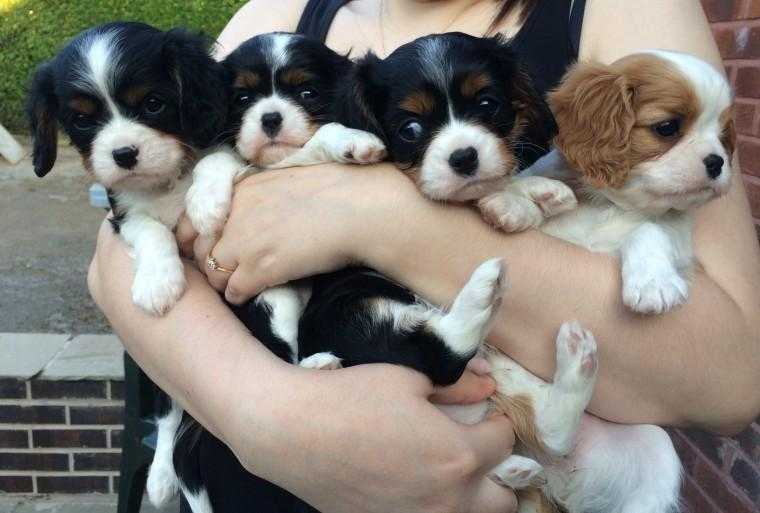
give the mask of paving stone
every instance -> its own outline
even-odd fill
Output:
[[[0,377],[12,377],[22,379],[28,379],[37,374],[50,362],[53,357],[63,349],[70,337],[69,335],[28,333],[0,333]]]
[[[116,335],[82,335],[75,337],[44,369],[40,379],[59,380],[81,380],[85,379],[96,380],[122,380],[124,376],[123,371],[123,347]]]
[[[116,511],[117,498],[116,494],[80,494],[78,495],[57,495],[20,497],[20,496],[0,496],[0,512],[25,513],[112,513]],[[157,509],[150,504],[146,496],[143,500],[140,513],[177,513],[179,509],[178,501],[174,501],[161,509]]]

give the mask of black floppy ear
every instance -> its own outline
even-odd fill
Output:
[[[380,74],[381,59],[369,51],[366,56],[360,59],[355,63],[348,79],[342,88],[336,113],[337,121],[350,128],[371,132],[387,143],[383,128],[380,122],[381,110],[385,97],[385,86]]]
[[[522,169],[529,166],[550,149],[551,140],[557,134],[557,126],[549,106],[536,89],[530,76],[521,65],[517,54],[512,48],[508,39],[501,35],[496,35],[490,39],[495,46],[493,54],[498,60],[504,80],[511,88],[507,93],[512,100],[512,106],[516,114],[516,121],[522,128],[516,144],[515,152]]]
[[[51,169],[55,162],[57,154],[57,139],[58,125],[57,121],[58,105],[54,90],[54,84],[53,67],[51,62],[47,62],[40,65],[34,74],[28,94],[26,110],[33,140],[33,162],[35,174],[39,177],[45,176]]]
[[[514,80],[514,89],[516,100],[515,107],[522,129],[517,141],[515,151],[521,169],[529,167],[544,154],[550,150],[551,142],[558,131],[555,119],[547,103],[539,94],[535,88],[529,75],[524,70],[519,70]]]
[[[183,29],[171,29],[165,33],[163,52],[179,82],[181,121],[182,129],[195,147],[204,148],[220,142],[227,116],[229,96],[222,65],[209,56],[213,41],[203,35]]]

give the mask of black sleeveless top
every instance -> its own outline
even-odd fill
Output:
[[[577,59],[583,16],[586,0],[540,0],[524,22],[522,27],[512,39],[512,46],[520,57],[526,69],[531,76],[538,91],[543,94],[557,85],[564,74],[568,66]],[[299,21],[296,32],[324,42],[334,18],[340,8],[347,4],[352,0],[309,0]]]
[[[571,0],[540,0],[512,41],[513,46],[531,75],[538,90],[543,94],[558,84],[566,69],[577,57],[585,0],[576,0],[571,4]],[[205,430],[199,442],[199,464],[216,512],[233,513],[318,513],[315,509],[278,487],[248,473],[242,468],[229,448]],[[332,22],[339,9],[352,0],[309,0],[298,24],[297,32],[321,41],[325,40]],[[180,509],[181,513],[192,513],[183,497]]]

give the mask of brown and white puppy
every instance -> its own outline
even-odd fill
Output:
[[[527,171],[529,175],[555,177],[575,183],[582,200],[579,208],[547,221],[541,228],[544,232],[595,251],[618,253],[621,259],[624,303],[636,312],[656,314],[665,312],[685,302],[688,296],[688,281],[693,259],[691,236],[692,214],[696,208],[728,191],[732,173],[730,164],[735,138],[732,117],[732,95],[727,81],[714,67],[696,57],[669,51],[647,51],[626,57],[608,66],[583,63],[571,70],[549,100],[559,126],[559,134],[555,140],[556,150]]]

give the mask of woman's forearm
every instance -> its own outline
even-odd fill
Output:
[[[475,211],[463,208],[444,208],[433,203],[401,221],[383,223],[380,245],[365,241],[369,264],[437,304],[449,302],[478,264],[497,255],[506,258],[510,287],[501,313],[489,340],[538,375],[550,379],[554,369],[554,337],[561,322],[577,319],[594,332],[600,346],[600,375],[591,410],[605,418],[617,421],[700,426],[729,433],[751,421],[758,412],[758,394],[751,392],[760,389],[760,355],[756,320],[706,270],[695,273],[688,304],[664,316],[641,316],[630,313],[622,304],[619,263],[609,255],[595,254],[534,231],[507,236],[486,226]]]

